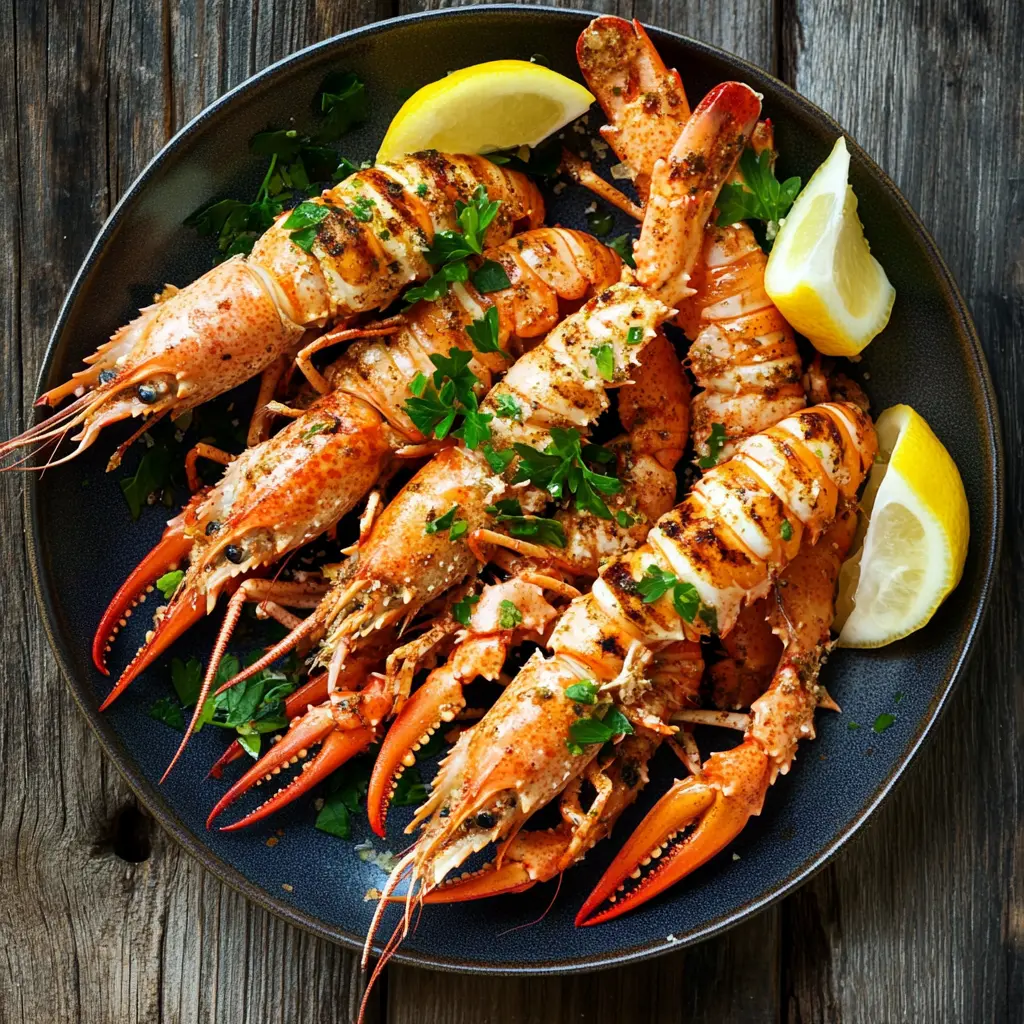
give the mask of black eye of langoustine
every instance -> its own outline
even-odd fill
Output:
[[[207,526],[205,530],[206,535],[209,536],[214,534],[220,530],[222,525],[220,521],[212,520]]]
[[[156,388],[151,385],[145,384],[140,384],[137,388],[137,396],[142,403],[151,404],[157,401],[158,395]]]
[[[225,555],[228,560],[234,564],[240,564],[244,559],[245,555],[243,549],[235,545],[228,545],[225,550]]]
[[[483,829],[488,829],[493,827],[495,823],[494,814],[484,811],[477,814],[475,819],[477,826]]]
[[[114,380],[118,376],[117,372],[111,369],[107,369],[100,372],[98,380],[101,385],[109,383]]]

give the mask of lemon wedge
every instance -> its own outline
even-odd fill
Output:
[[[527,145],[532,147],[588,110],[595,97],[578,83],[539,64],[517,60],[499,60],[466,67],[420,89],[404,103],[390,125],[378,153],[377,161],[386,161],[408,153],[434,149],[445,152],[478,154]]]
[[[829,356],[849,357],[857,354],[887,325],[896,293],[879,262],[872,256],[857,213],[857,198],[848,183],[849,156],[844,139],[840,136],[827,160],[819,166],[798,196],[778,232],[765,272],[765,290],[790,324],[809,339],[818,351]]]
[[[901,638],[925,625],[962,576],[968,546],[969,520],[965,489],[954,461],[923,418],[908,405],[897,405],[883,412],[876,422],[880,454],[871,472],[861,503],[868,520],[861,548],[841,568],[836,623],[841,647],[879,647]]]

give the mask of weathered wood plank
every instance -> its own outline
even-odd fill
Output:
[[[0,554],[7,569],[0,584],[5,610],[2,625],[0,756],[7,777],[0,791],[0,990],[0,1020],[9,1021],[76,1020],[112,1024],[128,1021],[334,1021],[352,1016],[359,975],[352,955],[283,924],[211,878],[137,811],[133,796],[109,765],[54,669],[31,595],[21,519],[21,477],[6,474],[0,481]],[[0,225],[9,247],[0,275],[0,432],[9,437],[23,422],[48,334],[76,267],[115,200],[169,135],[224,90],[273,60],[326,35],[391,13],[386,2],[261,4],[159,4],[127,0],[98,0],[78,5],[55,3],[8,5],[0,13],[0,154],[4,167]]]
[[[608,1022],[627,1020],[674,1020],[755,1023],[776,1020],[780,1003],[778,987],[779,911],[771,910],[719,938],[687,950],[639,965],[564,979],[485,979],[390,967],[386,1016],[392,1024],[409,1024],[427,1019],[438,1024],[467,1020],[523,1022],[582,1020]],[[631,17],[715,43],[769,69],[775,66],[774,27],[771,5],[741,0],[715,4],[661,0],[634,2],[588,2],[588,8]],[[446,2],[413,3],[402,0],[402,12],[460,5]],[[558,6],[577,7],[571,0],[554,0]]]
[[[785,904],[784,932],[790,956],[784,982],[789,1021],[1017,1020],[1024,1011],[1021,898],[1024,865],[1019,828],[1024,782],[1022,751],[1020,576],[1022,479],[1020,358],[1024,347],[1024,207],[1021,168],[1024,158],[1024,30],[1018,5],[1003,2],[898,4],[799,0],[786,6],[783,73],[803,93],[837,117],[893,177],[929,227],[965,293],[974,314],[1001,396],[1009,476],[1004,569],[973,664],[934,738],[872,826],[835,864]]]

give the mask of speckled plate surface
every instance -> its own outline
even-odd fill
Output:
[[[671,758],[658,758],[648,792],[585,863],[568,874],[551,913],[529,929],[508,930],[537,918],[551,898],[551,888],[463,906],[430,908],[395,959],[427,966],[483,972],[548,972],[626,962],[706,937],[761,909],[805,880],[827,860],[873,812],[915,755],[962,669],[983,610],[998,550],[1001,521],[1002,463],[996,409],[989,373],[963,300],[928,234],[887,177],[853,144],[851,175],[868,237],[898,291],[892,321],[859,366],[876,410],[907,401],[927,418],[961,467],[970,504],[972,536],[963,582],[925,630],[880,652],[837,652],[826,667],[825,680],[844,712],[818,715],[819,739],[802,749],[795,770],[771,790],[764,809],[727,853],[643,908],[603,926],[576,930],[572,918],[624,836],[666,786],[674,770]],[[347,945],[360,945],[374,907],[362,897],[385,877],[379,868],[358,858],[352,844],[370,836],[364,822],[350,843],[314,830],[311,801],[302,799],[266,826],[232,834],[206,831],[203,818],[226,784],[205,779],[206,769],[225,747],[225,733],[205,728],[165,786],[156,783],[181,737],[146,714],[154,700],[169,693],[166,661],[157,662],[103,717],[95,710],[111,683],[92,668],[88,649],[101,609],[161,530],[168,511],[152,506],[133,524],[115,474],[104,475],[105,459],[124,433],[103,438],[83,459],[25,483],[30,546],[40,606],[59,664],[107,752],[158,820],[207,868],[283,918]],[[329,70],[352,69],[366,82],[373,106],[370,121],[343,141],[346,156],[369,158],[406,92],[471,62],[543,53],[555,69],[578,79],[573,46],[588,14],[531,8],[489,7],[452,10],[377,24],[313,46],[269,68],[222,98],[176,136],[127,192],[92,247],[60,315],[42,371],[41,388],[59,383],[166,281],[184,284],[210,267],[213,245],[181,225],[186,215],[210,197],[250,195],[261,180],[263,162],[247,153],[248,138],[265,127],[305,126],[311,119],[310,101]],[[688,93],[696,100],[715,82],[738,77],[764,94],[764,112],[775,122],[781,175],[808,175],[828,153],[840,127],[820,110],[757,68],[708,45],[652,29],[665,62],[681,68]],[[584,228],[584,200],[568,191],[553,201],[550,221]],[[177,645],[175,655],[206,657],[214,619]],[[147,625],[137,614],[113,661],[122,666]],[[895,712],[895,724],[878,736],[868,727],[881,712]],[[390,821],[392,850],[402,847],[398,814]],[[265,841],[278,828],[285,833],[272,849]],[[244,418],[252,399],[237,398]]]

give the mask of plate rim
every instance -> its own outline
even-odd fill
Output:
[[[1005,460],[997,398],[987,360],[966,301],[929,230],[889,176],[834,118],[787,84],[746,59],[707,42],[644,23],[654,39],[667,38],[733,66],[740,74],[764,80],[810,117],[846,138],[858,157],[899,206],[920,241],[968,341],[989,443],[985,461],[991,465],[992,495],[989,544],[978,554],[981,561],[980,590],[964,631],[964,642],[941,691],[933,697],[930,709],[895,767],[847,826],[775,887],[677,939],[655,939],[615,951],[532,963],[470,961],[400,948],[392,959],[396,963],[444,971],[501,976],[539,976],[600,969],[642,961],[720,934],[787,896],[819,872],[866,823],[904,775],[945,710],[964,673],[989,606],[1002,546],[1005,511]],[[86,685],[75,678],[57,624],[52,598],[43,581],[37,477],[34,473],[24,487],[23,508],[30,573],[43,627],[65,683],[103,749],[139,801],[174,841],[216,878],[287,923],[349,949],[362,949],[363,937],[330,924],[262,888],[219,857],[187,828],[155,785],[143,776],[108,723],[87,700]],[[435,19],[494,13],[526,18],[541,14],[580,21],[600,16],[600,12],[499,2],[412,13],[364,25],[313,43],[271,64],[224,93],[187,122],[157,152],[116,202],[82,261],[61,304],[37,375],[37,395],[47,378],[78,291],[99,260],[126,209],[146,187],[168,157],[212,117],[283,70],[348,41],[389,31],[395,27]]]

